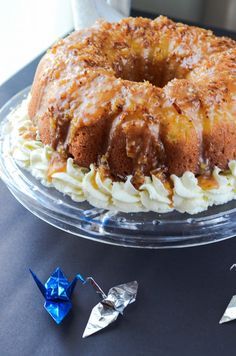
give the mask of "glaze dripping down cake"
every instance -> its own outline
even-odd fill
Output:
[[[130,183],[134,190],[138,191],[154,180],[165,190],[170,209],[174,207],[173,200],[177,182],[187,174],[191,174],[192,180],[189,190],[193,192],[196,186],[202,191],[219,189],[219,179],[226,179],[236,159],[236,42],[228,38],[215,36],[211,31],[174,22],[165,17],[161,16],[153,20],[138,18],[128,18],[116,23],[98,22],[91,28],[73,33],[58,42],[48,51],[39,64],[35,77],[28,106],[28,115],[37,130],[37,138],[44,147],[49,147],[54,152],[50,158],[50,178],[55,174],[65,171],[68,160],[73,160],[73,164],[88,170],[93,167],[103,181],[108,180],[114,186]],[[94,184],[99,192],[99,184],[95,180]],[[105,194],[106,188],[102,187],[100,192]],[[227,181],[233,191],[235,187]]]

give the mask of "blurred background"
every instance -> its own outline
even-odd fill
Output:
[[[73,1],[67,0],[0,0],[0,40],[1,46],[0,67],[0,85],[16,72],[45,50],[55,41],[60,37],[71,31],[74,27],[72,5]],[[236,31],[236,0],[131,0],[131,15],[157,15],[161,14],[190,23],[195,23],[201,26],[211,26]],[[83,0],[84,5],[89,0]]]

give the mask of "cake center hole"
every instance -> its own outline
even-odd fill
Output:
[[[136,82],[141,82],[148,81],[152,84],[158,87],[163,88],[167,83],[173,79],[182,79],[186,73],[180,72],[177,68],[177,64],[172,63],[171,66],[164,60],[157,63],[152,62],[148,61],[141,57],[132,57],[126,60],[122,59],[117,63],[112,64],[115,71],[117,77],[120,78]]]

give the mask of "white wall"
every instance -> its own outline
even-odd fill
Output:
[[[70,0],[0,0],[0,41],[1,45],[0,68],[0,84],[3,82],[47,48],[57,39],[72,29],[73,25]]]

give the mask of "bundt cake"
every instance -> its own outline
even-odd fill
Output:
[[[105,164],[114,180],[123,180],[129,175],[140,177],[159,171],[166,175],[174,174],[179,176],[188,170],[198,175],[211,170],[216,166],[222,169],[227,169],[229,161],[236,158],[236,42],[228,38],[215,36],[211,31],[174,22],[165,17],[161,16],[153,20],[142,18],[128,18],[117,23],[99,22],[89,29],[74,32],[54,45],[45,55],[38,66],[31,92],[31,97],[28,108],[29,115],[38,129],[40,139],[45,144],[50,145],[62,155],[73,158],[80,167],[89,167],[92,162],[97,165]]]

